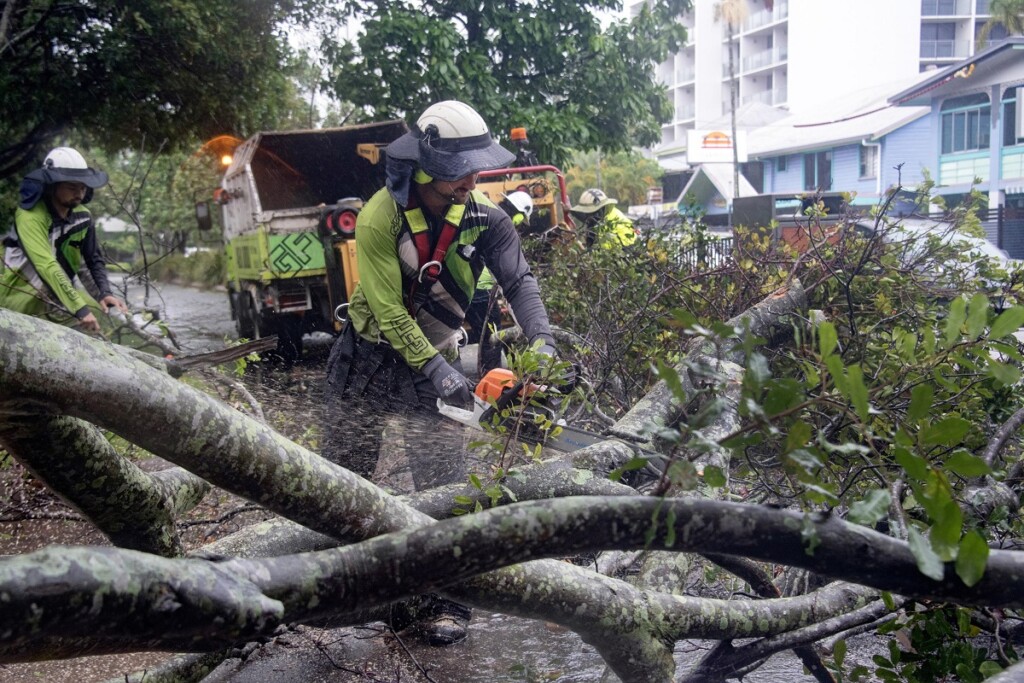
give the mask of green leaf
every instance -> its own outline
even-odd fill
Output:
[[[966,318],[966,302],[962,297],[958,297],[952,301],[949,314],[946,320],[943,348],[949,348],[960,338],[961,328]]]
[[[957,450],[946,460],[945,464],[946,468],[955,473],[965,477],[976,477],[986,475],[991,473],[991,469],[983,459],[972,454],[964,450]]]
[[[905,362],[912,363],[916,361],[916,356],[917,334],[910,332],[900,331],[897,343],[897,347],[900,355]]]
[[[719,488],[725,486],[727,479],[721,468],[709,465],[704,467],[703,478],[706,484],[714,488]]]
[[[990,360],[987,367],[988,374],[1001,386],[1011,386],[1017,383],[1021,377],[1021,372],[1016,366],[1002,363],[994,360]]]
[[[908,527],[909,537],[909,547],[922,574],[937,581],[942,580],[944,575],[943,564],[932,548],[927,538],[913,527]]]
[[[868,392],[866,387],[863,382],[863,373],[860,365],[851,365],[848,369],[848,377],[850,397],[849,397],[858,416],[863,423],[867,423],[869,418],[869,411]]]
[[[968,587],[974,586],[983,577],[990,550],[983,537],[974,529],[965,534],[960,543],[956,563],[956,573]]]
[[[989,302],[987,296],[978,292],[971,299],[968,305],[967,328],[967,335],[972,339],[977,339],[983,331],[986,325],[988,317]]]
[[[812,436],[813,432],[812,428],[808,423],[801,421],[796,421],[790,427],[786,440],[785,451],[791,451],[805,446]]]
[[[918,423],[924,418],[928,416],[934,397],[934,388],[929,384],[920,384],[911,389],[911,401],[907,413],[907,420],[912,423]]]
[[[939,514],[935,516],[934,522],[929,532],[929,538],[932,548],[941,561],[948,562],[955,558],[961,535],[963,518],[961,509],[956,501],[951,500],[941,507]]]
[[[836,387],[844,397],[849,398],[849,389],[843,364],[840,358],[834,355],[825,358],[825,364],[831,376]]]
[[[990,678],[1003,671],[1003,667],[998,662],[991,660],[986,660],[979,665],[979,673],[986,679]]]
[[[934,332],[930,326],[926,326],[922,334],[921,343],[926,355],[931,356],[935,350],[935,344],[936,342]]]
[[[888,509],[892,498],[886,489],[874,489],[867,492],[863,499],[854,502],[850,509],[848,517],[851,522],[870,527],[888,516]]]
[[[819,324],[817,328],[819,339],[819,351],[822,358],[828,357],[837,346],[838,338],[835,326],[830,322],[825,321]]]
[[[991,326],[989,334],[989,339],[1000,339],[1018,330],[1024,323],[1024,306],[1014,306],[1003,311],[996,319]]]
[[[656,374],[660,380],[664,381],[675,399],[680,402],[685,402],[685,392],[679,374],[675,368],[657,360],[655,366],[656,370]]]
[[[847,644],[845,639],[840,639],[834,644],[833,651],[833,655],[836,666],[841,669],[847,652]]]
[[[891,592],[887,591],[882,591],[880,596],[883,602],[887,609],[891,611],[896,609],[896,604],[892,596]]]
[[[901,447],[894,448],[894,456],[897,462],[906,472],[911,477],[919,481],[923,481],[927,479],[929,472],[929,468],[927,462],[922,458],[912,453],[908,449]]]
[[[950,415],[931,425],[924,426],[919,435],[920,442],[924,446],[953,446],[959,444],[972,427],[970,422],[958,416]]]

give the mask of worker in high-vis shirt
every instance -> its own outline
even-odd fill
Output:
[[[595,242],[605,249],[612,249],[631,246],[637,241],[637,232],[631,220],[616,207],[617,200],[610,198],[601,189],[591,188],[583,192],[578,201],[569,212],[580,222],[585,246],[590,249]]]
[[[466,314],[485,266],[495,276],[527,340],[542,354],[553,358],[557,352],[536,279],[527,264],[512,219],[475,188],[478,172],[508,166],[515,156],[493,140],[484,119],[471,107],[455,100],[430,105],[408,132],[386,147],[386,185],[369,199],[358,216],[355,233],[360,280],[350,300],[348,319],[329,356],[327,372],[324,456],[365,477],[373,475],[382,442],[382,429],[400,419],[407,441],[420,438],[409,458],[413,483],[420,489],[457,481],[466,478],[462,428],[437,412],[437,401],[470,408],[474,386],[463,372],[459,352]],[[442,599],[421,629],[432,645],[449,645],[466,637],[470,609]]]
[[[115,307],[126,314],[128,310],[124,301],[112,293],[89,210],[84,206],[92,199],[94,191],[108,183],[106,172],[90,168],[82,155],[71,147],[59,147],[50,151],[40,168],[29,173],[22,181],[13,227],[2,239],[3,257],[0,269],[0,307],[35,316],[93,333],[101,332],[101,321],[107,308]],[[83,262],[99,290],[99,303],[87,293],[75,287],[74,280]]]

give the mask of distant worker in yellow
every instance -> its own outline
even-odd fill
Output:
[[[617,200],[610,198],[601,189],[591,188],[583,192],[578,201],[571,209],[571,214],[580,221],[584,236],[584,244],[589,249],[596,241],[604,250],[631,246],[637,241],[637,232],[631,220],[616,207]]]

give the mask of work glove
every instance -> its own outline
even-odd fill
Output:
[[[473,404],[472,398],[473,386],[467,378],[446,361],[442,355],[437,354],[422,367],[422,371],[432,383],[439,396],[445,403],[462,407]]]
[[[575,387],[577,380],[577,375],[575,367],[570,363],[566,367],[551,375],[549,379],[556,389],[564,393],[571,391]],[[558,355],[557,350],[553,345],[545,343],[538,348],[537,352],[548,359],[547,362],[552,363],[558,360]],[[545,362],[542,359],[542,368]]]

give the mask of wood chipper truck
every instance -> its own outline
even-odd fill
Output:
[[[302,334],[315,331],[338,333],[341,324],[335,312],[348,301],[357,281],[354,234],[356,217],[362,206],[385,182],[384,146],[408,130],[402,120],[330,129],[258,133],[237,147],[213,201],[221,206],[231,314],[239,336],[254,339],[278,333],[278,351],[288,359],[300,354]]]
[[[301,354],[303,334],[318,331],[335,334],[341,330],[344,308],[358,280],[355,240],[355,220],[365,201],[385,184],[385,146],[408,130],[402,120],[330,129],[258,133],[238,146],[213,200],[221,206],[230,308],[239,337],[255,339],[277,333],[279,354],[290,360]],[[519,190],[528,191],[535,202],[531,224],[522,231],[540,233],[570,222],[564,176],[556,167],[538,164],[521,144],[517,167],[482,172],[477,187],[497,204],[509,193]],[[201,228],[210,228],[209,204],[202,202],[195,207]]]

